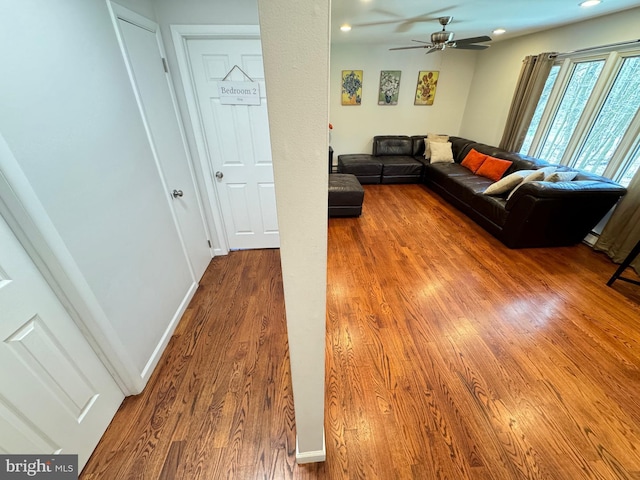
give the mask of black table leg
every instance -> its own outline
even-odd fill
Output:
[[[610,279],[607,283],[607,286],[611,286],[615,280],[619,279],[627,282],[636,284],[640,285],[638,281],[622,277],[620,276],[623,272],[640,253],[640,240],[630,252]]]

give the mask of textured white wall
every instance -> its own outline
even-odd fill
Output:
[[[351,153],[371,153],[373,135],[391,134],[414,135],[436,132],[456,135],[459,130],[473,76],[477,52],[447,50],[426,55],[422,49],[399,51],[389,51],[387,45],[346,45],[338,44],[331,47],[330,102],[330,120],[334,127],[330,141],[335,155]],[[363,70],[363,96],[361,106],[341,106],[341,70]],[[378,106],[378,91],[381,70],[398,70],[402,71],[398,106]],[[436,70],[441,73],[433,106],[414,106],[414,99],[418,76],[420,70]]]
[[[564,52],[606,44],[636,39],[640,37],[640,7],[631,10],[571,25],[496,43],[489,49],[479,54],[472,86],[460,132],[461,136],[497,146],[500,141],[524,56],[550,51]]]
[[[260,20],[269,110],[269,119],[281,240],[281,261],[283,274],[298,446],[296,459],[299,463],[324,460],[324,369],[326,294],[327,226],[328,73],[329,69],[329,2],[321,0],[259,0]]]

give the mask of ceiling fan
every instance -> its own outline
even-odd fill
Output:
[[[418,40],[411,40],[424,45],[390,48],[390,50],[397,50],[423,48],[428,48],[426,54],[443,50],[447,47],[468,50],[483,50],[489,47],[489,45],[477,45],[477,43],[487,42],[493,40],[488,36],[481,36],[462,39],[458,40],[454,40],[454,33],[445,30],[445,28],[454,18],[450,16],[437,18],[442,27],[442,31],[435,32],[431,34],[431,43]]]

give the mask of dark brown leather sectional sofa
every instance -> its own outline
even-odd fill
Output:
[[[402,182],[421,182],[458,208],[510,248],[566,246],[579,243],[626,192],[625,188],[606,178],[558,165],[557,171],[578,171],[577,176],[572,181],[555,183],[540,181],[529,182],[519,187],[511,197],[507,198],[507,194],[496,196],[487,195],[483,193],[494,181],[475,174],[460,164],[471,149],[493,157],[513,162],[504,177],[517,170],[534,170],[551,165],[546,161],[506,151],[499,148],[458,137],[450,137],[454,162],[432,164],[424,159],[424,136],[381,136],[374,138],[374,152],[384,152],[391,155],[369,155],[371,162],[367,162],[367,156],[360,155],[355,165],[355,171],[349,171],[350,164],[338,161],[341,172],[358,174],[358,169],[367,171],[365,183],[392,183],[393,173],[402,172],[396,165],[400,165],[408,174],[400,175]],[[385,167],[386,156],[405,157],[388,163],[392,168]],[[420,164],[420,173],[416,176],[414,161]],[[375,182],[376,174],[377,170],[380,179]],[[390,174],[385,179],[385,170]]]

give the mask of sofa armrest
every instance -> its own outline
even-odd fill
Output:
[[[609,198],[615,199],[612,204],[614,204],[618,199],[626,194],[626,188],[614,183],[587,180],[584,181],[556,182],[558,183],[536,181],[526,183],[517,189],[507,202],[505,208],[510,211],[521,197],[528,195],[537,198],[557,199],[568,198],[583,198],[587,197],[604,199]]]
[[[551,246],[570,245],[580,242],[626,192],[625,188],[614,183],[594,181],[554,182],[529,182],[516,190],[505,206],[508,212],[502,233],[503,242],[513,248],[532,246]]]

